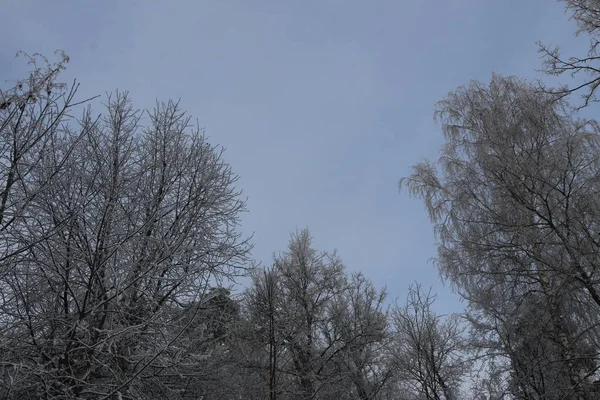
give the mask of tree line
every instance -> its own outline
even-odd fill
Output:
[[[435,230],[438,247],[437,266],[467,306],[462,314],[438,315],[431,309],[436,296],[417,282],[409,287],[406,301],[391,301],[361,273],[348,271],[338,253],[316,249],[307,228],[292,233],[287,250],[275,254],[267,267],[254,266],[251,256],[252,240],[240,233],[240,215],[247,210],[237,180],[220,147],[212,145],[177,102],[158,102],[152,111],[137,110],[127,92],[107,94],[100,114],[92,109],[93,99],[77,99],[78,83],[60,83],[60,74],[70,59],[62,52],[54,63],[39,55],[24,55],[30,64],[29,76],[0,91],[0,399],[226,399],[313,400],[600,399],[600,269],[600,124],[579,112],[597,102],[600,5],[597,0],[563,0],[582,34],[591,40],[587,55],[562,58],[559,49],[539,44],[546,74],[584,76],[575,86],[550,87],[514,77],[493,75],[489,83],[473,82],[458,88],[437,104],[435,113],[446,139],[438,160],[416,164],[411,175],[400,180],[400,188],[423,200]],[[244,275],[251,278],[243,293],[233,295],[226,284]]]

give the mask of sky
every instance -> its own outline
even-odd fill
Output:
[[[409,283],[418,282],[440,294],[434,309],[441,313],[460,312],[464,305],[439,276],[432,259],[436,256],[435,237],[422,202],[398,191],[398,179],[409,174],[411,165],[426,158],[436,159],[444,137],[432,117],[435,103],[454,89],[474,79],[488,82],[493,72],[530,78],[545,78],[535,70],[541,66],[535,43],[539,40],[561,46],[568,53],[582,53],[588,42],[574,38],[575,23],[569,21],[562,4],[551,0],[369,0],[285,0],[169,0],[41,1],[4,0],[0,16],[0,87],[8,87],[7,81],[24,77],[28,69],[24,59],[14,57],[18,50],[52,56],[55,49],[65,50],[71,59],[62,80],[81,82],[80,98],[117,90],[128,90],[137,108],[152,108],[156,100],[180,99],[181,106],[205,129],[211,143],[226,147],[225,158],[240,177],[238,185],[248,199],[249,212],[243,215],[241,231],[254,236],[253,258],[269,266],[273,251],[285,250],[292,231],[307,226],[314,237],[314,245],[321,250],[337,250],[349,271],[361,271],[379,288],[386,286],[391,300],[404,300]]]

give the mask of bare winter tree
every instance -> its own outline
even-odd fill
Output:
[[[247,292],[247,315],[251,338],[246,346],[245,367],[258,374],[258,387],[262,387],[262,398],[277,399],[328,399],[334,396],[339,399],[381,399],[384,389],[391,377],[392,371],[385,347],[387,339],[387,315],[383,308],[385,291],[378,292],[362,274],[355,274],[348,278],[337,255],[314,250],[309,232],[303,229],[293,235],[287,252],[275,256],[273,267],[254,274],[253,284]]]
[[[342,262],[335,253],[320,252],[313,248],[310,233],[305,229],[293,234],[287,252],[277,255],[274,261],[274,267],[280,275],[282,294],[287,301],[282,303],[282,310],[288,319],[283,336],[291,361],[289,372],[295,376],[296,386],[293,390],[294,396],[301,399],[315,399],[327,389],[331,378],[326,369],[329,352],[319,332],[326,322],[326,311],[335,297],[348,288]]]
[[[406,304],[402,306],[396,305],[393,311],[392,318],[394,328],[394,338],[392,345],[398,384],[412,392],[415,398],[421,398],[429,400],[451,400],[461,398],[460,386],[470,370],[470,362],[465,355],[466,345],[465,329],[458,316],[452,315],[444,319],[433,312],[431,307],[435,298],[430,292],[424,292],[420,285],[414,285],[409,288]]]
[[[446,141],[437,164],[426,162],[416,165],[411,176],[400,181],[402,186],[423,199],[434,224],[439,242],[438,250],[440,270],[452,281],[461,295],[469,301],[470,313],[475,329],[482,328],[482,338],[496,341],[508,358],[516,356],[526,363],[525,348],[555,365],[551,371],[563,371],[562,387],[552,386],[552,396],[590,396],[588,392],[597,368],[600,298],[598,291],[598,217],[600,206],[598,200],[599,154],[598,127],[595,122],[575,119],[564,111],[569,105],[555,95],[539,91],[536,86],[520,80],[494,75],[489,86],[474,82],[452,93],[438,105],[437,115],[441,121]],[[517,360],[511,359],[513,371],[521,383],[524,377],[517,369]],[[536,341],[539,329],[544,329],[548,340]],[[532,398],[554,398],[547,392]],[[542,377],[547,382],[558,382],[547,374]],[[524,325],[516,332],[520,319]],[[540,386],[529,381],[531,388]],[[550,368],[538,372],[544,375]]]
[[[387,350],[390,339],[387,317],[387,313],[384,309],[386,294],[385,290],[377,291],[371,282],[359,273],[351,274],[348,289],[336,296],[329,310],[329,321],[322,332],[331,354],[330,358],[336,375],[342,378],[339,383],[340,392],[345,391],[349,399],[372,400],[383,398],[383,394],[390,384],[394,373],[393,362],[392,358]]]
[[[126,92],[108,96],[105,115],[97,120],[89,108],[77,124],[68,123],[55,127],[42,118],[59,117],[52,108],[46,114],[33,112],[38,101],[21,104],[18,96],[8,97],[1,122],[4,148],[16,148],[6,140],[12,136],[23,142],[11,156],[15,166],[6,168],[6,227],[2,240],[4,257],[11,255],[9,267],[1,276],[2,350],[0,357],[4,370],[3,396],[18,398],[180,398],[165,381],[190,359],[184,333],[203,314],[201,310],[210,286],[239,273],[247,259],[249,244],[236,232],[239,215],[246,207],[234,185],[237,178],[222,158],[222,150],[211,145],[175,102],[161,103],[148,115],[149,123],[143,127],[140,112],[134,109]],[[50,83],[40,87],[33,73],[36,95],[57,89]],[[188,318],[179,317],[184,309]]]

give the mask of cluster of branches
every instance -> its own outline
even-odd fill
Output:
[[[578,25],[577,35],[586,37],[589,42],[587,53],[583,55],[576,55],[564,57],[557,46],[553,46],[538,42],[538,50],[543,59],[543,72],[549,75],[558,76],[566,74],[579,79],[574,85],[564,85],[555,89],[544,89],[562,98],[576,93],[580,94],[582,102],[574,108],[580,109],[598,101],[597,91],[600,86],[600,55],[597,48],[600,43],[600,3],[596,0],[560,0],[565,3],[567,12],[571,13],[571,19]]]

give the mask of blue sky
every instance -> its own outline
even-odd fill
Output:
[[[273,251],[285,249],[291,231],[308,226],[319,249],[337,249],[349,270],[362,270],[378,287],[387,286],[391,298],[404,298],[408,285],[417,280],[440,294],[436,309],[441,312],[461,311],[457,297],[441,284],[430,258],[435,257],[434,236],[422,203],[398,191],[397,180],[410,172],[410,166],[424,158],[436,158],[443,138],[432,118],[434,104],[449,92],[472,79],[488,80],[492,72],[535,78],[540,64],[535,44],[538,39],[563,46],[565,51],[582,53],[587,41],[573,38],[574,25],[564,13],[562,3],[546,0],[437,0],[309,1],[193,0],[51,1],[5,0],[0,16],[0,80],[21,78],[26,68],[24,60],[13,58],[18,49],[52,55],[55,49],[63,49],[72,57],[64,79],[78,78],[82,96],[100,94],[116,89],[129,90],[138,108],[153,107],[155,100],[181,99],[181,105],[197,119],[213,142],[227,147],[225,158],[240,176],[239,186],[248,198],[249,213],[243,217],[243,231],[255,234],[254,258],[268,264]]]

